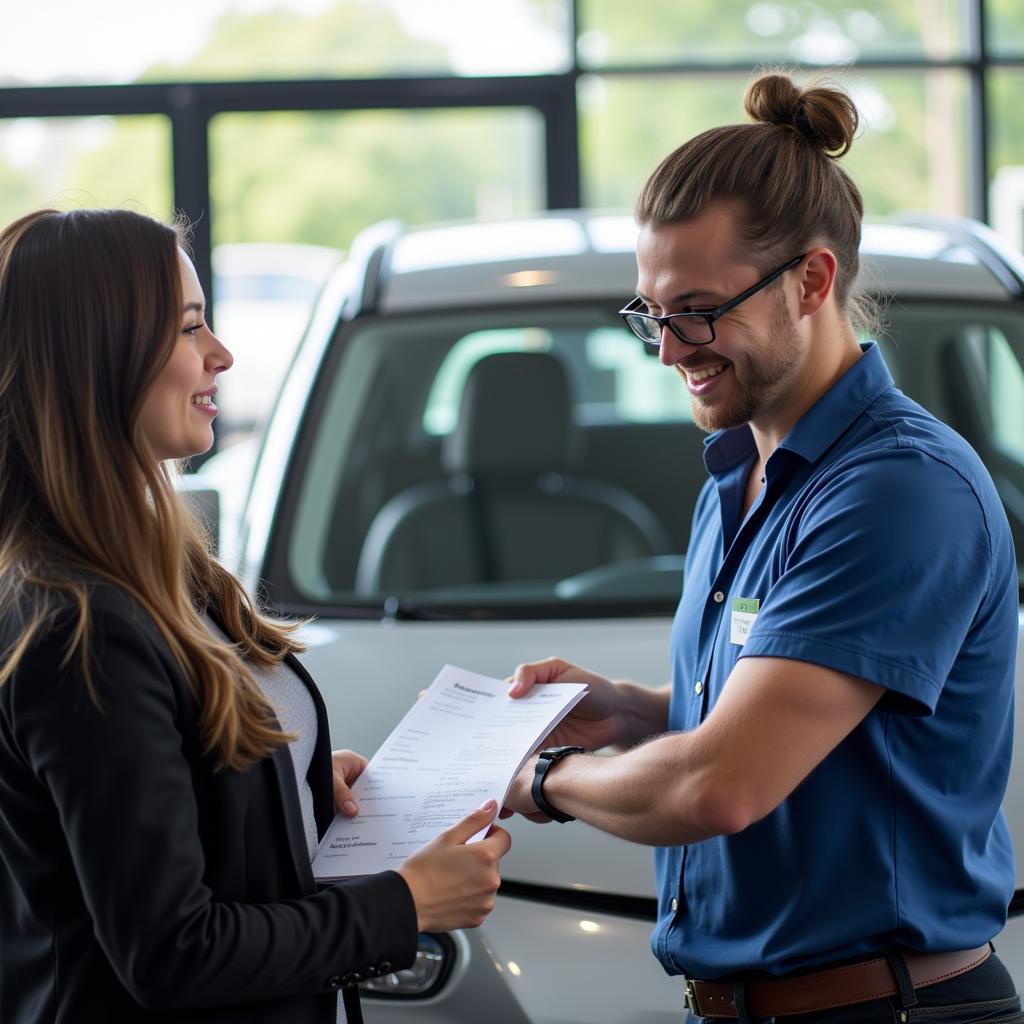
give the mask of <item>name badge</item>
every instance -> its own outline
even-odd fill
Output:
[[[756,620],[759,609],[759,599],[741,598],[733,598],[732,603],[730,643],[744,646]]]

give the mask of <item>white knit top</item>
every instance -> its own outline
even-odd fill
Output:
[[[318,837],[313,805],[313,796],[307,777],[317,739],[317,722],[315,705],[307,687],[294,671],[283,662],[269,668],[250,664],[249,668],[269,704],[273,707],[283,731],[297,734],[297,739],[289,745],[309,856],[312,861],[318,847]],[[228,643],[232,642],[212,619],[206,616],[206,624],[215,637]],[[347,1018],[340,993],[337,1005],[337,1024],[345,1024]]]

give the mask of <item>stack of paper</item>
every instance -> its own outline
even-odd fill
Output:
[[[321,842],[312,866],[316,878],[323,881],[395,868],[430,840],[492,797],[500,807],[517,772],[550,732],[587,692],[586,684],[541,684],[519,699],[508,697],[509,683],[446,665],[420,700],[407,713],[372,759],[352,789],[360,812],[354,819],[338,814]],[[484,837],[485,829],[470,841]]]

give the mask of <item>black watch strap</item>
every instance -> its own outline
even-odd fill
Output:
[[[531,796],[538,809],[544,814],[556,822],[564,823],[576,820],[573,816],[562,813],[548,803],[543,794],[543,778],[552,765],[565,756],[575,753],[585,753],[586,749],[580,746],[562,746],[544,749],[539,752],[531,789]]]

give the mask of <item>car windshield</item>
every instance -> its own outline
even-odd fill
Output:
[[[296,503],[285,524],[288,575],[297,597],[313,608],[363,607],[463,615],[600,614],[613,605],[616,615],[669,611],[678,595],[693,506],[706,475],[702,462],[703,434],[692,421],[688,394],[677,375],[649,356],[616,317],[611,303],[466,313],[366,318],[342,327],[320,386],[314,435],[307,439]],[[1020,552],[1024,544],[1024,313],[1005,304],[973,305],[902,300],[889,306],[887,331],[877,338],[898,386],[964,435],[985,459],[1004,501]]]

